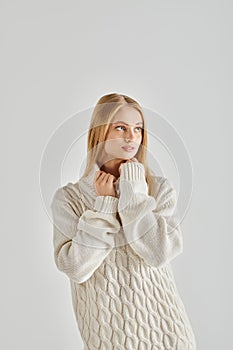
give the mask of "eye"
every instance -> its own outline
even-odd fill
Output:
[[[123,126],[117,126],[116,129],[120,128],[124,128],[125,130],[125,127]]]
[[[125,127],[121,125],[119,127],[118,125],[115,129],[121,128],[125,129]],[[141,129],[143,128],[139,127],[134,128],[137,129],[139,132],[143,130]]]

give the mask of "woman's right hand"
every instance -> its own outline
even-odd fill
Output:
[[[102,196],[111,196],[116,197],[116,194],[113,183],[116,179],[117,178],[113,175],[109,173],[107,173],[101,170],[100,170],[96,172],[95,176],[94,185],[97,195]]]

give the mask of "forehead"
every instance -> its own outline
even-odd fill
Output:
[[[116,123],[120,121],[120,122],[124,122],[127,124],[135,124],[142,125],[143,123],[143,121],[140,112],[136,110],[136,109],[129,106],[124,106],[120,108],[114,116],[112,120],[112,123]]]

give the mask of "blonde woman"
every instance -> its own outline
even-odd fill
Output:
[[[138,102],[126,95],[112,93],[101,97],[94,108],[89,130],[86,168],[81,178],[75,183],[70,183],[57,189],[52,200],[54,256],[57,268],[69,277],[72,294],[72,300],[77,323],[84,345],[84,350],[104,349],[155,350],[196,350],[195,337],[186,311],[176,286],[170,262],[183,251],[183,240],[178,220],[175,214],[176,200],[176,192],[167,178],[155,175],[148,167],[146,158],[147,154],[147,130],[143,111]]]

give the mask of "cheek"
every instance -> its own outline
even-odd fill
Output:
[[[142,135],[138,135],[136,143],[137,142],[139,145],[142,141]]]
[[[115,138],[107,140],[105,142],[105,150],[109,151],[117,149],[119,149],[120,144],[121,146],[122,140],[118,138],[113,139]]]
[[[121,142],[123,137],[124,136],[119,135],[119,133],[111,132],[108,136],[106,142],[116,142],[114,143]]]
[[[114,131],[110,132],[107,138],[108,140],[113,139],[121,139],[123,136],[120,135],[119,132],[115,132]]]

